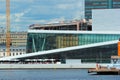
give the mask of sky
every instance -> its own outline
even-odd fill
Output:
[[[11,20],[11,31],[27,31],[29,26],[29,25],[34,24],[42,24],[57,23],[61,21],[78,20],[79,20],[83,18],[84,16],[84,1],[82,0],[10,0],[10,8],[11,12],[10,16]],[[6,0],[0,0],[0,27],[6,27]]]

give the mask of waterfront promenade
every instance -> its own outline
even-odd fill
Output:
[[[90,63],[82,64],[84,63],[80,64],[0,64],[0,69],[84,69],[95,68],[96,67],[96,63]],[[106,65],[108,64],[104,64],[102,65]]]

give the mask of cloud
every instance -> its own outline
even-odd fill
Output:
[[[63,17],[59,17],[61,18],[55,18],[46,20],[40,19],[42,20],[27,20],[26,23],[27,23],[40,24],[45,24],[58,23],[62,21],[65,21],[65,18]],[[30,25],[31,24],[29,24],[29,25]]]
[[[65,18],[63,17],[59,17],[61,18],[56,18],[48,20],[47,23],[48,24],[54,23],[58,23],[62,21],[65,21]]]
[[[57,23],[61,21],[76,19],[80,19],[80,17],[83,12],[82,7],[84,5],[81,4],[82,0],[11,0],[11,29],[15,30],[19,29],[16,27],[20,27],[18,28],[22,30],[28,29],[27,28],[29,25],[37,23],[38,24],[44,24],[53,23]],[[5,7],[0,7],[0,26],[2,23],[2,26],[6,26],[5,23],[6,25],[6,20]],[[1,5],[5,6],[5,0],[0,0],[0,5],[3,4]]]
[[[36,1],[37,0],[28,0],[30,1],[26,0],[9,0],[12,2],[19,2],[26,3],[27,2],[28,3]],[[1,0],[4,1],[6,0]]]
[[[60,4],[56,6],[60,9],[66,9],[64,10],[69,9],[73,8],[73,3],[72,5],[70,4]]]
[[[19,22],[24,15],[28,13],[31,9],[29,9],[27,10],[22,11],[24,12],[18,13],[13,14],[13,16],[15,19],[14,18],[15,22]]]
[[[5,2],[7,0],[0,0],[0,2]]]
[[[0,14],[0,20],[5,20],[6,19],[6,15]]]
[[[70,0],[68,1],[64,2],[66,3],[61,3],[57,4],[57,7],[60,9],[67,9],[65,10],[70,9],[78,9],[79,8],[80,9],[83,5],[83,0],[78,1],[80,0],[73,0],[75,1]]]
[[[84,14],[83,16],[84,12],[85,11],[76,11],[75,16],[72,18],[75,19],[79,20],[84,18]]]
[[[6,25],[6,15],[2,14],[0,14],[0,27],[5,27]]]

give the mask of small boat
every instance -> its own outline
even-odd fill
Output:
[[[108,74],[117,75],[115,74],[120,75],[120,57],[118,56],[112,56],[111,59],[111,63],[106,65],[107,66],[99,65],[101,64],[96,64],[96,68],[92,69],[90,69],[89,68],[88,73],[99,74]]]
[[[110,74],[114,75],[115,74],[119,74],[120,76],[120,40],[119,38],[118,45],[118,56],[111,56],[111,63],[106,65],[107,66],[104,66],[100,64],[96,64],[96,68],[92,69],[90,69],[89,68],[88,73],[92,73],[103,74]]]

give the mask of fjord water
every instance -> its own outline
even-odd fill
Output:
[[[31,69],[33,70],[0,70],[0,80],[120,80],[120,75],[92,75],[87,73],[87,69],[35,69],[37,70]]]

